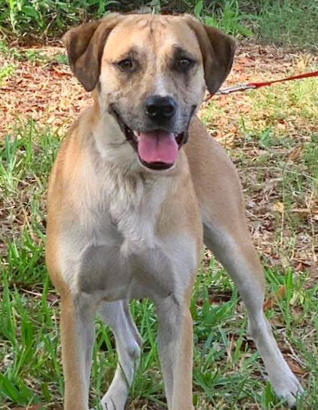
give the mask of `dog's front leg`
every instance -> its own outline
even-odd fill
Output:
[[[157,310],[159,326],[158,333],[158,344],[159,354],[168,404],[169,410],[188,410],[193,409],[192,400],[192,354],[193,335],[191,314],[187,303],[183,302],[178,302],[175,297],[171,296],[157,304]]]
[[[84,295],[81,294],[74,297],[70,295],[61,298],[61,335],[62,349],[63,369],[65,381],[64,406],[64,410],[88,410],[88,404],[89,382],[90,374],[92,349],[94,340],[94,307]]]

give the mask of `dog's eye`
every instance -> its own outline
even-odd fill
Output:
[[[185,57],[181,57],[175,62],[174,67],[177,71],[183,72],[187,72],[194,64],[195,63],[192,59]]]
[[[130,58],[126,58],[116,63],[120,70],[127,72],[131,72],[135,70],[136,66],[136,64],[134,60]]]

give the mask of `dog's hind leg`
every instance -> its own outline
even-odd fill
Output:
[[[255,342],[257,348],[263,360],[271,382],[273,389],[279,397],[285,399],[292,408],[295,404],[296,400],[296,396],[302,392],[302,388],[295,376],[291,371],[282,355],[274,338],[269,324],[266,319],[263,311],[264,293],[264,282],[262,268],[257,255],[250,241],[247,228],[243,222],[238,237],[232,236],[230,232],[223,231],[207,221],[205,221],[204,228],[204,236],[206,245],[212,250],[216,257],[223,265],[230,275],[238,289],[247,309],[248,319],[248,332]]]
[[[116,347],[118,355],[118,365],[112,382],[108,390],[101,401],[102,408],[106,410],[123,410],[128,396],[129,388],[133,380],[134,372],[139,361],[141,346],[141,338],[135,325],[130,315],[128,301],[119,301],[115,302],[102,302],[97,310],[100,317],[112,330],[114,334],[116,343]]]
[[[194,119],[191,125],[191,136],[186,147],[193,182],[201,210],[201,215],[204,228],[204,242],[229,273],[238,289],[247,309],[249,324],[249,331],[263,360],[273,388],[277,395],[287,400],[291,407],[296,403],[295,396],[301,392],[302,388],[285,361],[277,345],[263,311],[264,291],[264,278],[262,268],[255,250],[252,244],[245,217],[245,211],[239,179],[235,168],[224,151],[213,138],[209,136],[198,120]]]

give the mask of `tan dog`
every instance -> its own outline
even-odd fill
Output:
[[[115,376],[101,403],[104,410],[123,409],[139,358],[141,339],[129,313],[129,299],[148,297],[155,302],[159,324],[158,346],[169,409],[180,410],[192,409],[192,324],[189,308],[192,288],[200,258],[203,225],[204,241],[231,275],[247,307],[250,332],[263,359],[274,390],[293,407],[302,389],[280,352],[263,313],[264,283],[262,269],[250,239],[245,218],[240,184],[234,167],[221,147],[210,137],[194,115],[204,96],[206,85],[211,93],[216,91],[229,73],[234,55],[234,41],[215,29],[203,26],[191,16],[123,15],[112,14],[102,20],[81,25],[66,34],[65,41],[72,70],[87,91],[92,91],[94,104],[82,114],[73,126],[70,134],[61,147],[50,178],[48,206],[47,263],[51,278],[61,297],[61,329],[63,365],[65,380],[65,409],[88,410],[88,401],[91,355],[94,338],[94,316],[96,311],[114,332],[119,360]]]

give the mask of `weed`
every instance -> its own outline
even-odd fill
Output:
[[[0,68],[0,86],[3,85],[3,84],[7,78],[8,78],[13,74],[15,70],[15,66],[14,64],[6,63]]]
[[[317,28],[318,12],[318,3],[310,0],[304,0],[300,2],[296,0],[285,0],[280,2],[277,1],[269,2],[264,1],[259,14],[255,19],[257,20],[259,37],[262,41],[270,41],[280,45],[287,44],[292,47],[302,47],[306,46],[317,51],[317,44],[316,40],[318,32]]]
[[[68,59],[66,54],[62,54],[60,53],[55,55],[53,61],[55,61],[59,64],[69,65],[67,64],[69,64]]]
[[[14,60],[19,61],[21,58],[21,54],[17,49],[13,47],[9,47],[5,41],[4,40],[0,40],[0,55],[4,57],[5,58]]]
[[[8,37],[18,37],[20,41],[26,38],[41,42],[46,38],[59,36],[71,26],[92,18],[99,18],[109,11],[119,11],[123,12],[147,8],[146,9],[155,13],[166,12],[192,13],[207,24],[218,27],[228,33],[238,36],[249,37],[254,34],[263,41],[272,42],[293,46],[317,49],[316,45],[318,9],[317,3],[310,0],[299,1],[295,0],[271,1],[259,0],[255,2],[251,0],[219,0],[215,2],[209,2],[201,0],[183,0],[172,4],[167,0],[153,0],[146,2],[139,0],[128,2],[92,0],[88,1],[84,0],[69,1],[63,0],[56,2],[52,0],[17,0],[13,1],[5,0],[0,0],[0,30]]]
[[[48,61],[48,57],[44,53],[37,49],[19,49],[14,47],[10,47],[5,41],[0,41],[0,56],[14,62],[23,61],[27,61],[37,63],[44,63]]]
[[[90,0],[63,1],[56,2],[52,0],[18,0],[14,1],[4,0],[0,0],[0,26],[2,26],[4,32],[10,35],[10,31],[17,35],[22,35],[30,37],[31,32],[34,38],[40,34],[54,33],[55,34],[63,32],[67,26],[76,24],[83,20],[93,16],[98,18],[104,15],[112,1]]]
[[[248,19],[249,16],[239,10],[239,5],[238,1],[232,0],[228,0],[224,2],[222,9],[217,10],[213,15],[209,14],[203,17],[203,22],[209,26],[216,27],[231,35],[237,36],[250,37],[253,33],[244,22]]]
[[[30,49],[25,51],[25,57],[26,61],[33,62],[45,62],[47,61],[47,57],[40,51],[35,49]]]

